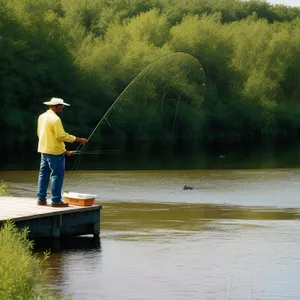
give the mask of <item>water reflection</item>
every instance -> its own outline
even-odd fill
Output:
[[[136,299],[149,300],[154,299],[181,300],[202,299],[206,300],[265,299],[297,300],[300,292],[297,276],[300,272],[299,251],[300,234],[298,228],[299,213],[297,209],[288,209],[272,207],[246,207],[229,205],[162,203],[102,202],[101,243],[95,245],[91,237],[76,238],[56,252],[52,253],[48,262],[51,277],[49,282],[52,289],[62,296],[72,293],[74,299]]]
[[[95,271],[97,271],[98,264],[101,263],[101,241],[99,237],[97,238],[90,236],[82,236],[78,237],[73,237],[58,239],[39,239],[34,241],[34,250],[39,256],[45,251],[50,251],[49,257],[45,262],[44,266],[47,270],[49,280],[48,281],[48,286],[52,293],[65,299],[74,289],[69,287],[72,285],[72,279],[69,279],[69,273],[74,274],[80,274],[81,284],[82,286],[85,282],[89,282],[89,276],[85,277],[84,273],[90,274]]]
[[[282,209],[274,207],[248,207],[233,205],[193,204],[147,203],[121,202],[111,202],[103,203],[101,230],[104,232],[104,236],[111,235],[124,239],[151,239],[158,236],[168,238],[172,235],[189,235],[195,232],[211,230],[223,230],[224,221],[235,225],[231,227],[227,226],[226,230],[235,229],[242,229],[246,226],[257,227],[268,226],[262,221],[273,220],[296,220],[300,218],[298,209]]]
[[[132,145],[117,145],[116,148],[110,149],[103,148],[98,154],[92,154],[94,151],[89,151],[78,160],[76,156],[66,159],[66,170],[131,170],[135,169],[154,170],[195,169],[201,170],[215,169],[249,169],[280,168],[295,167],[300,165],[300,143],[293,141],[289,143],[276,143],[262,144],[258,142],[249,144],[246,143],[237,145],[220,143],[216,144],[206,143],[202,143],[195,141],[186,141],[176,144],[171,143],[152,145],[144,143]],[[36,170],[39,168],[40,158],[39,154],[33,148],[32,151],[17,153],[4,153],[0,158],[0,170]]]
[[[101,242],[100,237],[86,236],[81,236],[77,237],[64,237],[60,239],[43,238],[32,241],[34,242],[34,249],[39,252],[44,251],[48,251],[48,250],[52,253],[56,252],[79,251],[101,251]]]

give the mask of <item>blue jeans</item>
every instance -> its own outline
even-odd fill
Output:
[[[61,201],[62,197],[61,192],[62,194],[62,189],[63,185],[65,168],[65,154],[59,155],[54,155],[41,153],[41,157],[40,170],[38,180],[38,191],[37,196],[38,200],[42,201],[46,201],[47,190],[49,183],[50,177],[51,175],[51,186],[52,202],[57,203]]]

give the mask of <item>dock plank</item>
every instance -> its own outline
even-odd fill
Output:
[[[86,233],[91,233],[89,229],[83,229],[86,228],[101,228],[96,224],[100,223],[100,211],[103,207],[100,205],[84,206],[79,206],[69,205],[69,207],[59,208],[53,207],[49,204],[46,206],[38,206],[36,199],[24,197],[8,197],[4,196],[0,198],[0,204],[1,208],[0,213],[0,223],[1,223],[9,219],[22,226],[28,226],[33,234],[39,235],[43,228],[39,228],[38,223],[42,226],[44,221],[46,220],[55,226],[55,219],[56,221],[58,216],[60,219],[59,228],[52,229],[44,228],[48,233],[54,231],[59,232],[54,235],[59,238],[61,232],[66,234],[78,235]],[[96,232],[91,232],[95,235],[101,232],[99,230]]]

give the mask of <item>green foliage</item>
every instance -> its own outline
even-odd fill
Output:
[[[8,186],[2,181],[1,183],[0,181],[0,196],[4,196],[8,195],[8,191],[6,190],[8,190]]]
[[[163,12],[168,16],[168,20],[174,25],[181,22],[184,17],[189,14],[194,15],[211,14],[220,13],[221,17],[222,23],[234,22],[248,17],[255,13],[261,19],[266,19],[270,23],[278,21],[281,22],[290,21],[298,18],[300,9],[298,8],[289,8],[283,5],[272,5],[262,0],[250,0],[246,1],[234,0],[184,0],[180,1],[172,0],[164,0],[160,1],[156,1],[156,6],[160,7]]]
[[[195,125],[199,123],[199,118],[200,104],[202,103],[205,89],[205,75],[201,64],[193,56],[179,52],[165,55],[154,61],[141,71],[131,82],[115,101],[113,105],[103,119],[100,120],[101,125],[100,130],[93,135],[93,139],[89,141],[88,147],[94,148],[101,140],[103,134],[123,143],[129,141],[142,141],[146,142],[161,141],[172,139],[193,137],[200,128]]]
[[[64,112],[66,130],[74,134],[88,136],[99,120],[136,75],[161,56],[177,51],[183,51],[197,58],[205,70],[207,86],[204,103],[196,114],[193,110],[197,92],[194,86],[188,85],[186,76],[177,76],[175,85],[159,66],[128,96],[135,107],[128,108],[114,117],[119,125],[114,128],[104,130],[100,140],[117,138],[128,142],[130,138],[148,140],[155,136],[167,139],[166,124],[169,115],[168,127],[173,122],[179,96],[182,104],[176,114],[176,126],[171,134],[174,139],[188,138],[215,140],[240,140],[244,138],[263,137],[269,135],[281,137],[295,136],[300,129],[298,104],[300,93],[300,9],[281,5],[274,5],[258,0],[243,1],[237,0],[114,0],[60,0],[2,0],[0,6],[0,119],[1,149],[35,149],[37,141],[36,134],[36,119],[44,108],[42,102],[54,96],[65,98],[72,104],[72,108]],[[147,106],[147,118],[142,118],[140,113],[146,109],[141,103],[162,103],[166,100],[174,104],[169,112],[166,108],[163,119],[157,107]],[[183,67],[182,71],[176,70],[173,74],[186,74]],[[144,120],[137,130],[134,125]]]
[[[45,287],[46,273],[42,266],[43,262],[48,257],[48,253],[45,253],[43,260],[34,255],[32,251],[33,247],[33,243],[28,238],[28,230],[26,229],[19,231],[11,221],[5,222],[0,230],[0,298],[4,300],[7,299],[51,299],[50,295],[47,292]]]
[[[0,229],[0,298],[4,300],[18,299],[23,300],[46,299],[62,299],[50,293],[47,287],[47,271],[45,267],[45,262],[51,253],[44,251],[43,256],[34,254],[33,249],[34,244],[29,239],[29,232],[28,228],[18,229],[14,223],[7,219],[2,225]],[[71,294],[66,299],[72,299]]]
[[[63,44],[61,34],[55,14],[50,9],[46,9],[47,1],[27,1],[4,1],[4,3],[0,8],[0,37],[1,41],[0,48],[1,55],[0,60],[1,67],[0,71],[1,85],[0,93],[1,105],[1,133],[7,136],[5,143],[7,147],[16,149],[24,147],[24,143],[32,142],[36,141],[36,117],[34,117],[40,109],[39,104],[51,95],[58,93],[64,95],[68,94],[71,76],[75,77],[75,72],[71,57]]]
[[[219,85],[221,91],[226,93],[229,85],[229,79],[232,71],[230,68],[233,49],[232,43],[226,30],[228,26],[223,26],[220,22],[220,15],[214,15],[210,16],[204,15],[202,17],[189,15],[183,19],[182,23],[173,27],[171,31],[171,37],[170,44],[173,49],[183,51],[194,55],[203,65],[209,82]]]

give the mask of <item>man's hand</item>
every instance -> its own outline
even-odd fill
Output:
[[[79,142],[83,144],[86,144],[88,141],[88,139],[84,138],[82,138],[76,137],[75,142]]]
[[[80,143],[85,144],[88,142],[88,139],[84,138],[80,138]]]
[[[66,149],[65,154],[67,156],[71,156],[77,154],[76,151],[67,151]]]

